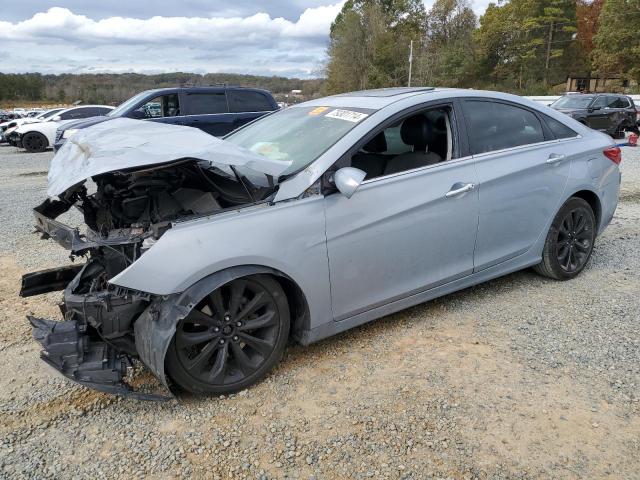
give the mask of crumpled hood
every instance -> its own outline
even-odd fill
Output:
[[[209,162],[213,165],[229,171],[229,166],[244,166],[254,171],[276,177],[280,175],[289,167],[291,162],[273,160],[208,134],[195,128],[122,118],[118,118],[78,131],[68,139],[52,160],[49,171],[47,194],[51,197],[57,196],[73,186],[91,177],[101,174],[120,170],[166,163],[186,158],[192,158]]]

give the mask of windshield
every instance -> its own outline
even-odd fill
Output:
[[[343,108],[309,106],[305,107],[291,107],[267,116],[226,137],[225,140],[274,160],[291,161],[291,165],[282,175],[286,175],[299,171],[310,164],[360,122],[370,115],[375,110],[369,109],[342,107]]]
[[[120,117],[127,112],[130,108],[134,106],[148,96],[148,92],[142,92],[127,100],[114,109],[109,112],[106,116],[113,117]]]
[[[594,97],[589,95],[567,95],[562,97],[552,104],[551,107],[558,109],[558,108],[569,109],[586,109],[592,101]]]

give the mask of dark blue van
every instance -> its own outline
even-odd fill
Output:
[[[279,108],[270,92],[261,89],[226,86],[206,87],[187,87],[154,89],[142,92],[129,99],[110,112],[107,116],[95,117],[66,123],[57,129],[54,147],[56,151],[62,146],[66,139],[76,131],[110,119],[123,117],[196,127],[214,136],[222,136],[251,121]]]

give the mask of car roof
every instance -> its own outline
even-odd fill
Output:
[[[531,101],[519,96],[500,92],[469,89],[422,87],[396,87],[381,89],[349,92],[309,101],[293,106],[318,106],[364,108],[379,110],[400,101],[413,97],[418,102],[423,102],[448,98],[463,97],[477,97],[511,101],[527,105],[535,104]]]
[[[66,108],[61,110],[60,113],[64,113],[70,110],[81,108],[94,108],[98,107],[99,108],[103,108],[114,109],[115,107],[107,105],[95,105],[91,104],[93,105],[78,105],[71,107]]]
[[[159,95],[163,94],[178,93],[194,93],[219,92],[229,90],[233,90],[252,91],[270,94],[272,94],[267,90],[254,87],[247,87],[227,85],[211,85],[209,86],[190,86],[170,87],[166,87],[146,90],[139,93],[155,94]]]

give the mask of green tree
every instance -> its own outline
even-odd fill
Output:
[[[595,47],[592,54],[592,61],[594,69],[600,74],[617,74],[627,76],[640,82],[640,28],[638,24],[640,17],[640,0],[606,0],[599,17],[599,29],[594,38]]]
[[[467,0],[437,0],[427,14],[426,35],[422,43],[417,63],[417,76],[423,84],[438,86],[462,87],[470,84],[474,63],[473,33],[477,24],[477,19]]]
[[[578,60],[575,49],[573,36],[576,31],[576,7],[575,0],[512,0],[502,5],[490,4],[486,12],[480,19],[480,27],[475,35],[478,44],[480,59],[478,64],[480,77],[488,78],[493,87],[523,91],[547,90],[551,84],[564,81],[572,69],[572,65]]]
[[[418,0],[349,0],[345,4],[331,27],[328,55],[329,59],[326,69],[327,79],[326,89],[329,94],[359,89],[405,85],[408,79],[408,64],[409,44],[411,40],[418,40],[424,35],[425,13],[422,2]]]

